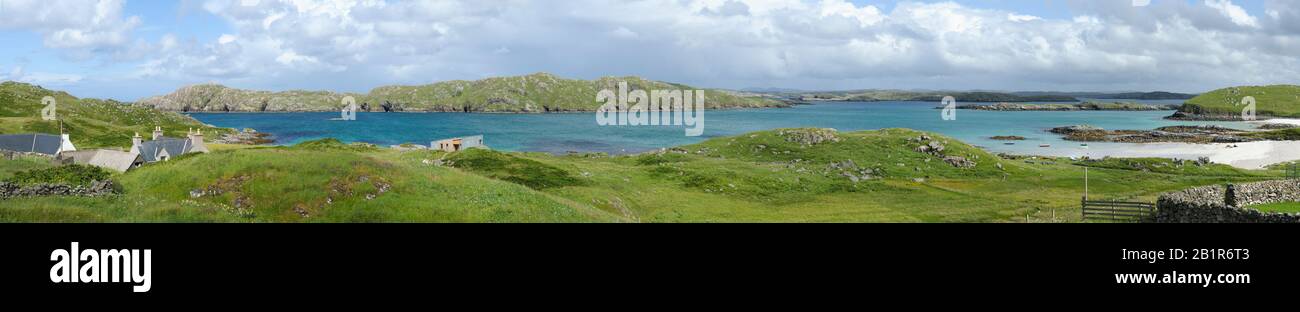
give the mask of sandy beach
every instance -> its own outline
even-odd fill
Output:
[[[1200,157],[1208,157],[1212,162],[1224,164],[1245,169],[1262,169],[1268,165],[1283,162],[1300,160],[1300,141],[1269,141],[1265,142],[1255,142],[1224,144],[1157,143],[1109,144],[1095,147],[1068,149],[1044,149],[1042,155],[1074,157],[1086,156],[1092,158],[1109,157],[1150,157],[1188,159],[1194,160]]]
[[[1263,120],[1255,121],[1250,121],[1246,123],[1258,126],[1268,124],[1281,124],[1300,125],[1300,119],[1280,118],[1276,118],[1272,119]]]

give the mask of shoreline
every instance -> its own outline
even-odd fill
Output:
[[[1257,170],[1272,164],[1300,160],[1300,141],[1258,141],[1260,142],[1198,144],[1194,143],[1114,143],[1118,145],[1070,149],[1051,149],[1033,153],[1006,152],[1007,155],[1030,156],[1078,157],[1100,158],[1104,157],[1127,158],[1169,158],[1195,160],[1200,157],[1208,157],[1212,162],[1229,165],[1237,168]]]

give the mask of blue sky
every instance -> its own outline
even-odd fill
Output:
[[[1199,92],[1235,84],[1296,83],[1300,40],[1300,10],[1289,0],[1156,0],[1148,7],[1132,7],[1129,0],[973,0],[939,1],[751,0],[399,1],[363,2],[335,0],[260,0],[247,7],[239,0],[134,1],[124,0],[0,0],[0,37],[7,46],[0,50],[0,79],[35,83],[81,96],[133,100],[166,93],[188,84],[215,82],[241,88],[272,90],[315,89],[362,92],[386,84],[416,84],[548,71],[565,77],[588,79],[612,75],[636,75],[706,87],[734,88],[775,87],[810,89],[898,88],[1096,91],[1157,90]]]

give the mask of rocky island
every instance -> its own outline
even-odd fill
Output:
[[[960,105],[956,108],[968,110],[1003,111],[1148,111],[1177,110],[1180,105],[1152,105],[1129,102],[1098,102],[1068,103],[1049,103],[1045,104],[1015,103],[1002,102],[994,104],[982,104]]]
[[[1264,141],[1287,141],[1300,139],[1297,129],[1272,130],[1268,131],[1250,131],[1234,129],[1215,125],[1173,126],[1162,127],[1152,130],[1108,130],[1088,125],[1076,125],[1054,128],[1048,131],[1052,133],[1063,135],[1065,140],[1085,142],[1149,143],[1234,143]]]

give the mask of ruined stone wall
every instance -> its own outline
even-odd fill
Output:
[[[1227,198],[1228,186],[1222,185],[1200,187],[1161,195],[1157,203],[1158,208],[1155,220],[1160,223],[1300,223],[1300,214],[1267,213],[1241,207],[1283,202],[1300,202],[1300,180],[1277,180],[1261,182],[1232,185],[1232,199]]]
[[[110,195],[116,193],[116,184],[110,180],[108,181],[100,181],[94,182],[87,186],[73,186],[61,184],[43,184],[29,185],[25,186],[7,182],[0,182],[0,199],[20,197],[49,196],[71,196],[94,197]]]

